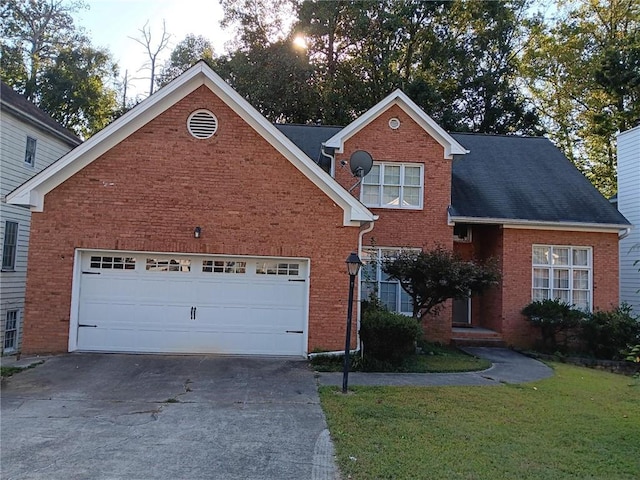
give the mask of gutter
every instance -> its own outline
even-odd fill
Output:
[[[609,230],[614,230],[618,231],[628,230],[630,227],[624,224],[607,224],[580,222],[564,222],[560,221],[556,222],[500,218],[476,217],[472,217],[452,216],[448,214],[449,225],[453,225],[453,223],[484,224],[502,225],[507,228],[525,228],[540,229],[588,231]]]
[[[622,240],[628,236],[631,232],[633,228],[634,227],[629,227],[623,230],[620,230],[619,234],[619,240]]]

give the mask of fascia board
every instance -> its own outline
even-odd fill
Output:
[[[487,224],[500,225],[504,228],[519,229],[553,230],[576,231],[606,232],[613,233],[629,228],[631,225],[621,224],[603,224],[583,222],[550,222],[500,218],[487,218],[475,217],[449,216],[450,222],[455,222],[473,224]]]
[[[445,158],[452,159],[454,155],[460,155],[470,153],[452,137],[408,97],[405,93],[398,89],[385,98],[354,121],[325,142],[325,146],[335,148],[337,152],[343,153],[344,149],[344,143],[350,138],[393,105],[397,105],[436,140],[445,150]]]
[[[28,122],[35,127],[40,129],[46,133],[57,138],[58,139],[65,142],[69,146],[74,147],[82,143],[81,139],[64,133],[55,129],[24,111],[13,106],[5,102],[0,99],[0,105],[2,106],[2,110],[6,111],[16,116],[19,120]]]

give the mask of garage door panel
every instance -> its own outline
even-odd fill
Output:
[[[306,269],[306,262],[274,259],[268,262],[244,257],[241,261],[230,260],[205,262],[200,257],[175,255],[150,255],[133,252],[93,253],[83,255],[83,270],[91,272],[81,274],[78,325],[95,325],[95,327],[77,327],[77,349],[93,351],[192,353],[215,353],[303,355],[306,341],[305,328],[307,309],[306,302],[308,285],[303,276]],[[147,258],[153,257],[159,266],[163,259],[170,258],[183,265],[191,265],[190,270],[169,271],[154,267],[149,269]],[[127,270],[109,269],[111,258],[127,258],[128,266],[135,265]],[[255,265],[279,265],[278,269],[262,268],[271,273],[257,274]],[[229,272],[211,272],[220,264]],[[230,269],[232,265],[245,265],[240,268]],[[212,266],[207,273],[204,265]],[[100,270],[105,263],[108,269]]]

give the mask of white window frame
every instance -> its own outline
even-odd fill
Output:
[[[4,333],[3,340],[3,352],[9,353],[17,350],[18,344],[18,332],[20,316],[20,309],[11,309],[6,311],[5,316]],[[14,334],[11,337],[12,341],[12,345],[7,345],[7,333],[9,332]],[[10,329],[8,328],[10,319],[14,323],[13,328]],[[9,318],[13,316],[15,318]]]
[[[401,210],[419,210],[423,209],[424,197],[424,164],[420,163],[381,162],[374,162],[374,166],[380,166],[380,178],[379,183],[367,183],[367,178],[370,174],[364,177],[360,189],[360,201],[366,206],[370,208],[403,209]],[[399,185],[384,184],[384,169],[391,166],[396,167],[400,167],[400,181]],[[399,187],[400,193],[397,205],[384,204],[383,199],[384,186],[389,187]],[[419,188],[419,205],[403,205],[403,200],[405,187],[414,188]],[[419,185],[405,185],[405,167],[419,168],[420,174]],[[364,196],[365,186],[378,186],[378,193],[379,201],[377,204],[365,203]]]
[[[382,301],[380,297],[381,293],[381,284],[391,285],[395,285],[396,293],[396,303],[395,308],[391,308],[387,305],[390,311],[403,314],[409,316],[413,315],[410,296],[402,288],[399,281],[395,280],[383,280],[382,264],[385,258],[392,257],[394,253],[398,253],[402,251],[415,250],[398,247],[362,247],[362,261],[366,265],[368,254],[372,256],[375,263],[375,279],[365,278],[366,272],[366,267],[361,268],[361,299],[366,300],[368,295],[364,293],[370,291],[366,284],[373,284],[378,298]],[[408,297],[410,310],[402,310],[402,295]],[[414,251],[419,251],[419,248]]]
[[[593,311],[593,251],[592,247],[584,246],[561,245],[533,244],[532,251],[531,296],[532,300],[542,300],[536,295],[536,291],[546,291],[545,299],[559,299],[575,306],[574,297],[574,293],[578,291],[587,292],[587,303],[585,311]],[[574,281],[574,273],[588,271],[588,287],[585,289],[575,288]],[[568,284],[567,288],[562,288],[554,286],[555,272],[568,271]],[[548,283],[546,287],[536,287],[535,279],[536,281],[535,271],[545,269],[548,273]],[[554,250],[568,249],[568,260],[567,264],[557,264],[553,262]],[[536,263],[534,253],[536,248],[549,248],[549,258],[546,263]],[[587,251],[587,265],[580,265],[574,264],[574,251]],[[563,299],[553,294],[554,290],[568,291],[568,299]]]
[[[27,167],[34,168],[36,161],[37,143],[37,139],[28,135],[26,141],[25,154],[25,158],[24,162]]]
[[[4,229],[2,254],[1,271],[15,271],[16,265],[18,245],[19,228],[19,223],[14,221],[7,220],[5,222]],[[9,248],[9,253],[6,252]],[[8,234],[12,233],[12,235]]]

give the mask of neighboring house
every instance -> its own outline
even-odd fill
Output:
[[[619,210],[634,226],[630,234],[620,241],[620,300],[631,305],[636,315],[640,316],[640,180],[640,125],[618,135],[617,141],[618,147],[618,185],[617,206]]]
[[[397,283],[387,280],[373,261],[402,248],[449,247],[467,258],[495,258],[504,274],[500,285],[481,297],[447,306],[438,317],[426,320],[427,338],[443,342],[452,341],[457,323],[490,329],[507,344],[527,346],[536,336],[519,310],[533,299],[559,297],[585,308],[608,308],[618,303],[618,236],[630,225],[546,139],[448,134],[399,90],[389,96],[346,127],[272,125],[202,61],[8,196],[11,204],[29,205],[33,211],[24,348],[29,353],[76,351],[171,352],[300,355],[316,350],[338,350],[344,347],[348,286],[345,259],[355,249],[366,263],[361,275],[362,296],[373,290],[390,309],[409,313],[410,302]],[[367,150],[376,162],[361,184],[351,173],[348,159],[357,150]]]
[[[52,119],[45,113],[2,82],[0,88],[0,199],[0,240],[2,247],[2,263],[0,275],[0,346],[2,353],[19,352],[21,340],[21,327],[24,308],[26,277],[30,224],[30,210],[24,206],[6,204],[4,200],[7,194],[45,168],[81,142],[79,139]]]

